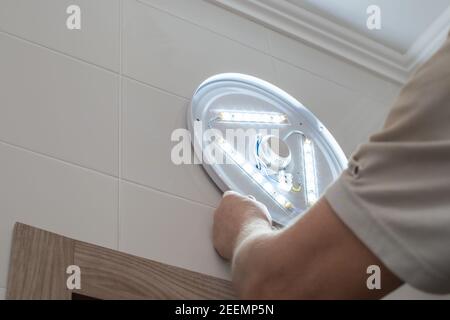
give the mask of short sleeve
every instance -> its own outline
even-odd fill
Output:
[[[369,142],[360,146],[349,161],[349,166],[335,183],[326,190],[325,197],[339,217],[372,252],[394,273],[405,282],[424,291],[436,293],[450,293],[450,40],[447,40],[442,49],[420,68],[402,90],[391,111],[382,130],[371,137]]]

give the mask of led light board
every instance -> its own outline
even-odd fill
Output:
[[[303,105],[284,91],[264,81],[248,75],[229,73],[214,76],[203,82],[195,92],[188,109],[187,120],[196,156],[202,160],[203,167],[215,183],[222,191],[233,190],[243,194],[252,195],[267,206],[275,223],[282,226],[287,225],[313,205],[318,200],[325,190],[340,174],[347,167],[347,159],[335,139],[320,121]]]

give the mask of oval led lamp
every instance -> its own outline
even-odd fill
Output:
[[[284,91],[267,82],[251,76],[240,74],[228,73],[214,76],[203,82],[195,92],[188,109],[187,120],[196,156],[202,160],[202,165],[217,186],[223,191],[233,190],[245,195],[251,195],[266,205],[275,223],[281,226],[287,225],[304,212],[318,200],[325,190],[340,174],[347,167],[347,160],[341,148],[325,126],[303,105]]]

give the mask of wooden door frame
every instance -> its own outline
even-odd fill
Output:
[[[235,295],[230,282],[210,276],[127,254],[72,239],[17,222],[14,228],[6,297],[8,299],[47,299],[72,300],[72,293],[97,299],[234,299]],[[69,276],[66,272],[69,265],[79,266],[81,273],[81,290],[69,290],[66,283]]]

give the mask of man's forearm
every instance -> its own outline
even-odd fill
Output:
[[[351,232],[336,216],[323,198],[319,203],[308,212],[305,217],[281,231],[272,231],[268,225],[249,224],[240,238],[233,255],[233,282],[240,298],[261,299],[328,299],[379,298],[402,284]],[[366,270],[368,266],[374,264],[380,266],[382,271],[382,290],[369,291],[366,285],[367,275]]]
[[[273,231],[270,227],[254,224],[247,228],[235,250],[232,263],[233,283],[239,297],[245,299],[302,299],[321,298],[317,295],[316,284],[313,279],[317,278],[320,268],[311,256],[311,251],[299,249],[297,253],[303,259],[291,259],[290,255],[295,244],[288,241],[285,230],[279,231]]]
[[[261,283],[264,281],[266,270],[263,260],[267,257],[266,254],[276,234],[266,222],[257,220],[246,225],[243,229],[237,241],[232,261],[232,266],[233,282],[240,298],[254,298],[255,291],[259,291]]]

